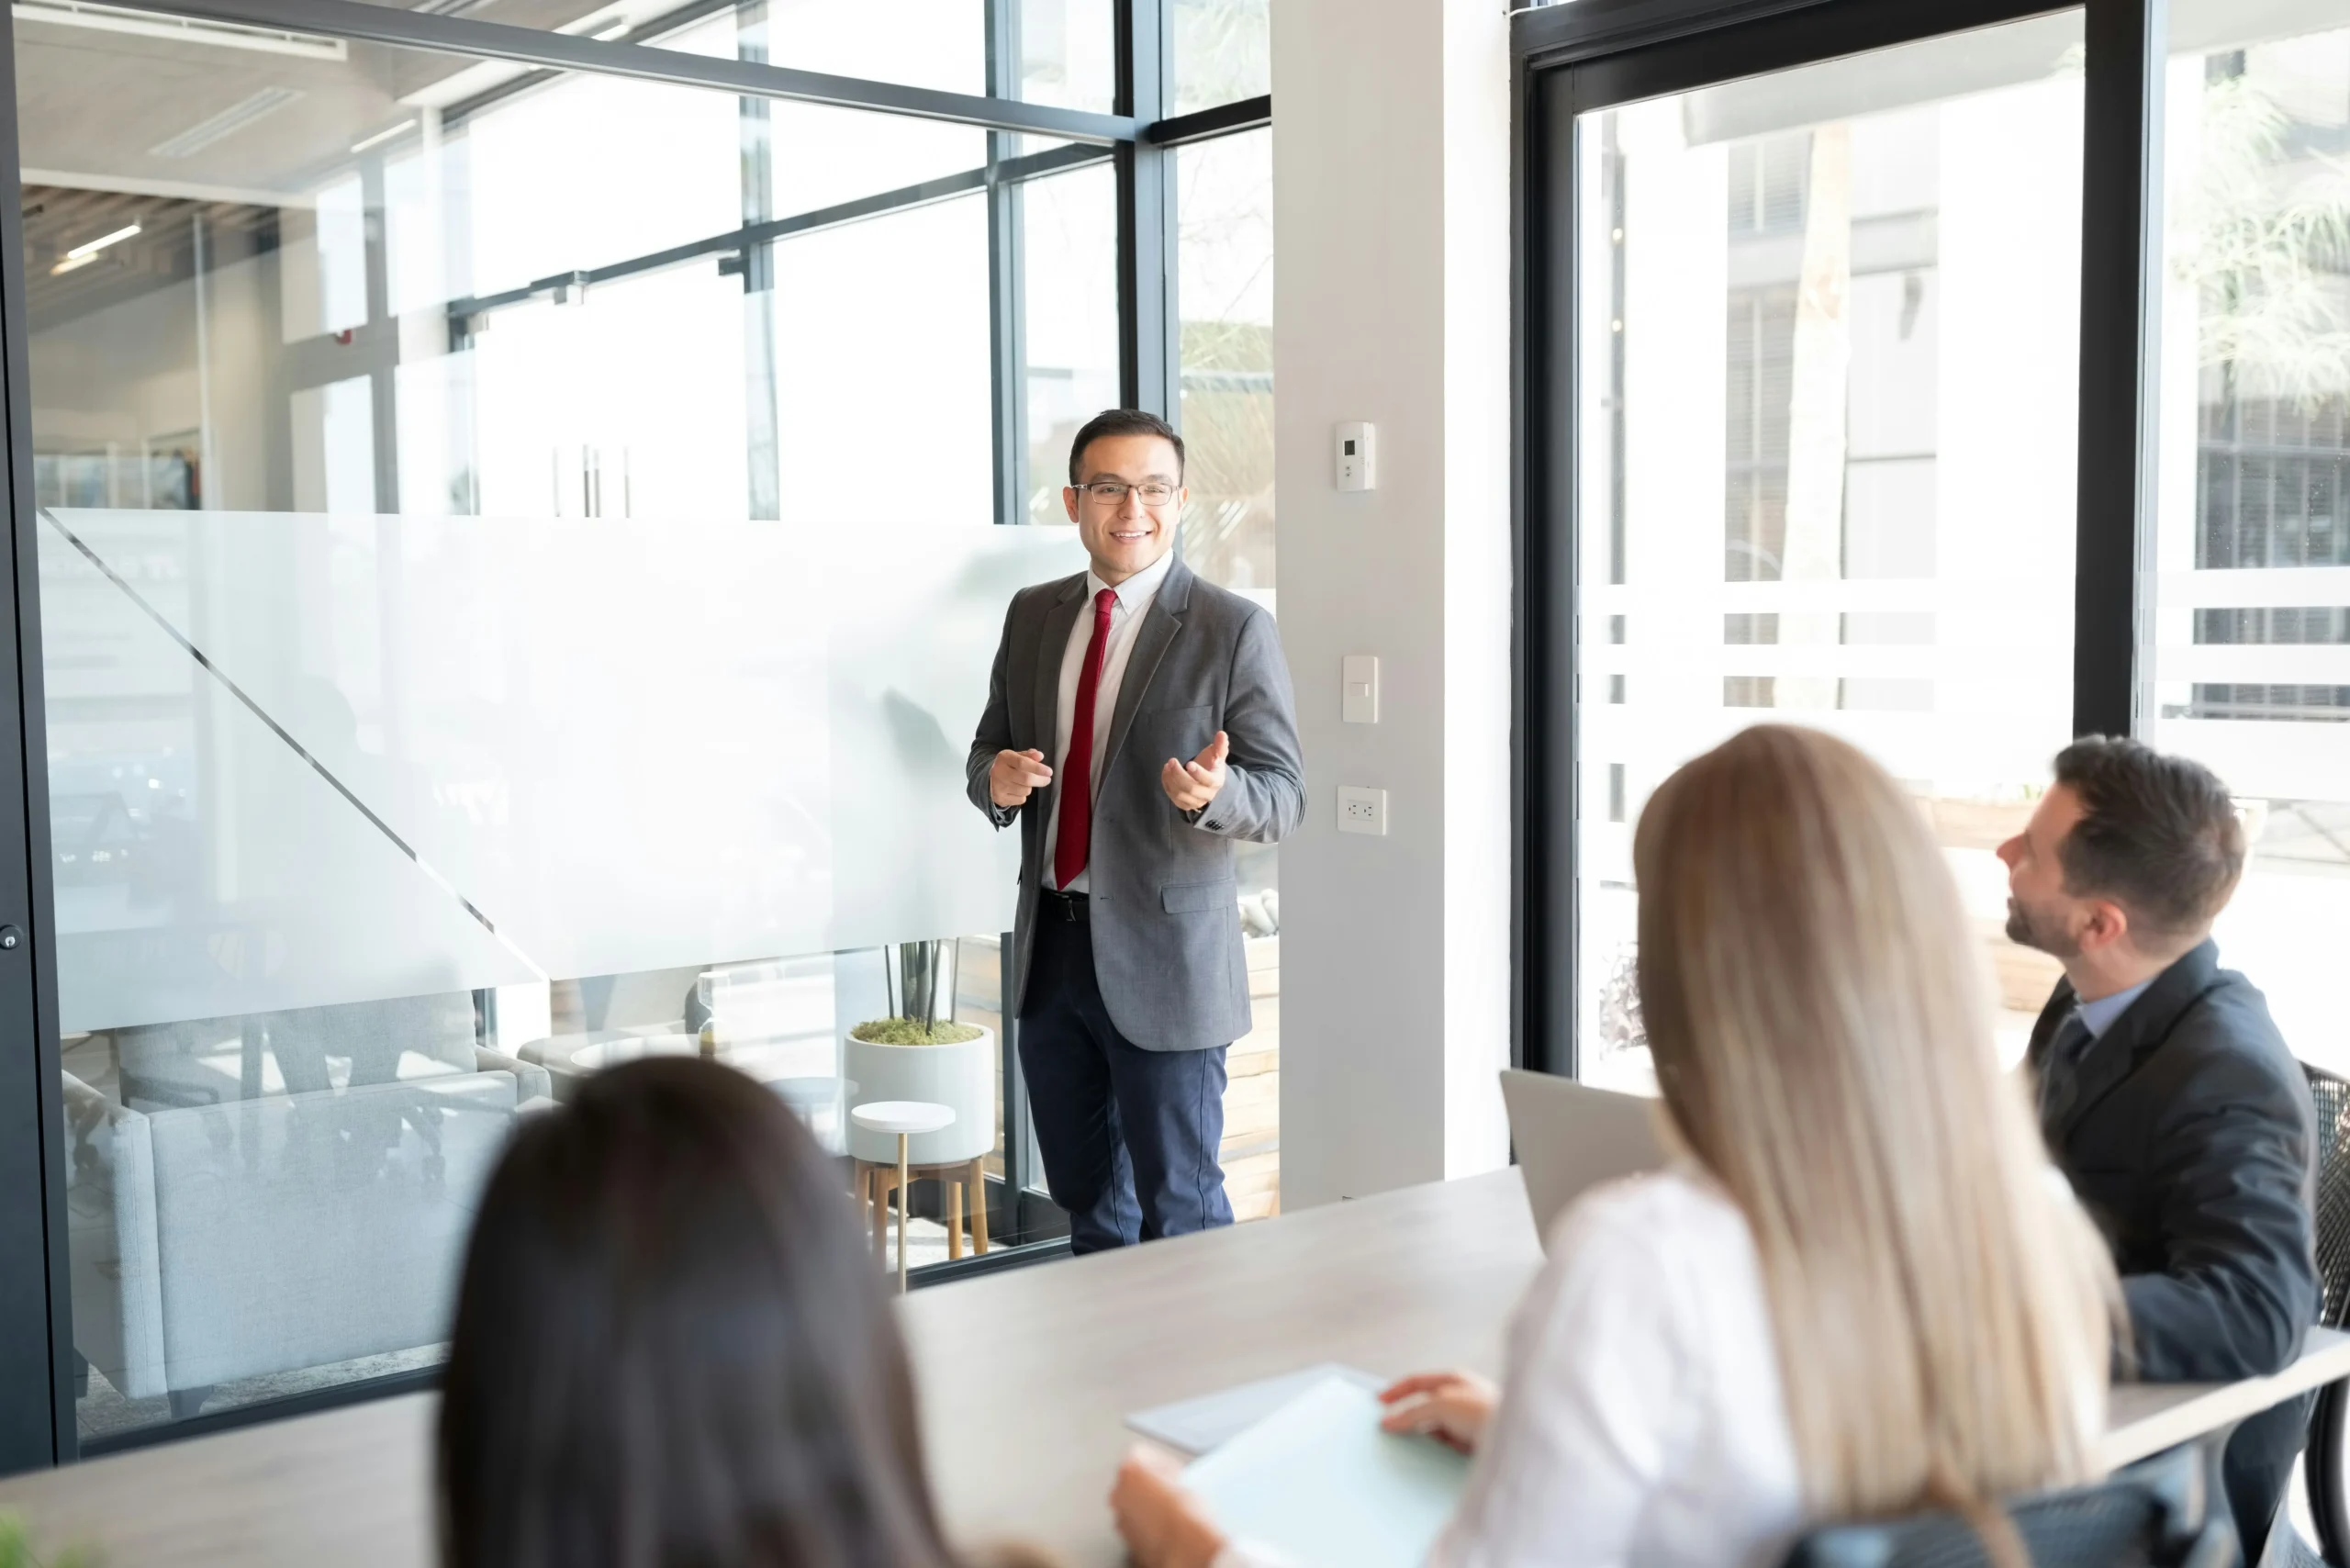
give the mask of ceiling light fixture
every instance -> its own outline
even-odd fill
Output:
[[[50,276],[62,275],[88,265],[99,259],[100,254],[107,248],[139,234],[143,230],[140,224],[133,223],[71,249],[50,270]]]
[[[43,23],[333,62],[348,60],[347,41],[280,28],[255,27],[228,21],[167,16],[83,0],[13,0],[11,10],[16,21]]]
[[[591,38],[599,41],[610,41],[626,33],[634,24],[632,6],[628,0],[616,0],[616,3],[602,6],[554,28],[557,32]]]
[[[258,91],[218,113],[148,149],[150,155],[167,159],[185,159],[265,118],[305,95],[300,90],[274,85]]]
[[[141,224],[135,222],[69,250],[65,253],[68,260],[88,257],[106,248],[140,234],[142,230]]]
[[[358,154],[392,140],[415,129],[418,123],[416,119],[407,119],[352,144],[351,153]]]

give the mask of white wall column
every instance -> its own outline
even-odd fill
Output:
[[[1276,436],[1281,629],[1297,687],[1310,792],[1305,824],[1282,848],[1282,1202],[1287,1210],[1500,1166],[1508,1148],[1495,1075],[1508,1061],[1510,827],[1509,62],[1502,0],[1281,0],[1273,6]],[[1333,426],[1359,419],[1378,426],[1377,490],[1339,494],[1333,486]],[[1382,658],[1382,711],[1376,726],[1340,722],[1340,660],[1350,653]],[[1388,790],[1388,836],[1339,834],[1335,790],[1344,783]]]

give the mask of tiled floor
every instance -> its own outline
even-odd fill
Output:
[[[433,1366],[445,1360],[446,1345],[432,1345],[321,1366],[266,1374],[219,1384],[207,1394],[200,1412],[209,1416],[240,1406],[286,1398],[330,1387]],[[76,1417],[82,1441],[168,1422],[173,1417],[164,1396],[133,1399],[123,1396],[95,1367],[89,1372],[89,1394],[76,1402]]]

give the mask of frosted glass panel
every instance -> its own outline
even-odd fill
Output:
[[[252,711],[204,671],[145,605],[184,623],[196,588],[179,554],[174,512],[109,513],[108,542],[138,599],[50,528],[43,528],[41,560],[62,1022],[64,1032],[457,990],[532,978],[532,970]],[[297,676],[274,694],[274,709],[314,734],[330,731],[340,698],[330,685]],[[341,774],[379,798],[386,793],[365,767],[346,763]]]
[[[1009,927],[1017,850],[963,799],[962,758],[981,704],[1004,606],[1014,589],[1082,566],[1073,529],[913,528],[58,510],[43,514],[42,555],[61,854],[73,821],[94,857],[61,893],[61,989],[66,1032],[868,946]]]

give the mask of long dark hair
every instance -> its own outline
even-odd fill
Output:
[[[585,1081],[575,1099],[520,1130],[488,1185],[467,1253],[440,1419],[437,1457],[445,1568],[948,1568],[923,1463],[910,1372],[881,1276],[851,1220],[842,1181],[781,1100],[732,1070],[693,1058],[653,1058],[616,1068]]]

